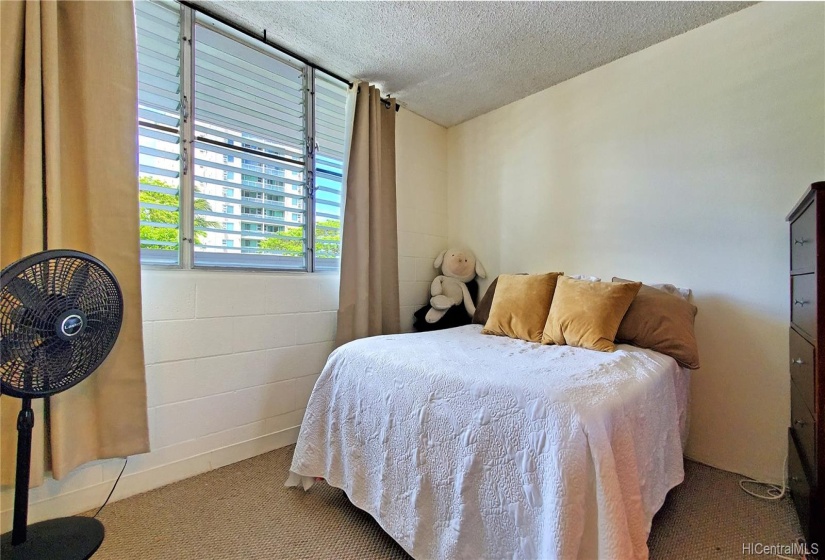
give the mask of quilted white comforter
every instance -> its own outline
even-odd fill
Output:
[[[660,508],[669,489],[683,481],[682,444],[685,433],[688,375],[673,359],[655,352],[621,344],[613,354],[562,346],[546,346],[481,334],[479,325],[436,332],[375,337],[353,342],[333,351],[311,395],[294,455],[288,485],[309,484],[316,476],[345,491],[355,505],[371,514],[389,535],[416,559],[492,558],[563,559],[586,558],[627,559],[648,557],[646,543],[653,515]]]

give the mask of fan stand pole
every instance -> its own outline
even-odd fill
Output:
[[[31,454],[32,432],[34,424],[34,415],[31,406],[31,398],[24,397],[17,424],[18,436],[13,525],[11,533],[6,533],[0,536],[0,559],[5,560],[85,560],[93,555],[104,539],[105,529],[101,522],[91,517],[75,516],[47,520],[27,526]]]
[[[18,435],[13,524],[12,537],[12,545],[16,546],[25,542],[27,537],[28,494],[30,478],[31,452],[32,432],[34,424],[34,415],[31,405],[31,399],[25,396],[22,400],[22,407],[18,416],[17,425]]]

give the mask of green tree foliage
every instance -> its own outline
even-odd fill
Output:
[[[141,248],[168,250],[178,250],[179,234],[177,228],[147,225],[140,225],[140,238],[143,242]],[[140,208],[140,221],[167,224],[179,225],[179,212],[170,210],[149,208]],[[170,194],[147,191],[140,191],[139,196],[140,202],[175,207],[179,207],[179,196]],[[202,244],[206,236],[205,232],[196,230],[198,228],[216,228],[221,226],[218,222],[208,220],[201,216],[195,216],[194,223],[196,229],[194,236],[196,244]],[[176,187],[160,179],[141,176],[140,184],[175,189]],[[194,205],[195,211],[211,211],[208,201],[204,199],[196,199]],[[146,244],[145,240],[151,240],[175,243],[174,245],[158,244]]]
[[[316,256],[320,258],[334,258],[340,256],[340,220],[327,219],[316,223]],[[260,242],[259,249],[276,250],[285,255],[302,255],[304,250],[302,237],[304,232],[304,227],[291,227],[279,233],[279,238],[268,238]],[[283,239],[291,237],[296,239]]]

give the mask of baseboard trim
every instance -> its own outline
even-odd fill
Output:
[[[684,454],[685,459],[698,463],[723,471],[739,475],[746,478],[780,486],[785,482],[781,478],[765,473],[761,475],[757,474],[748,474],[744,472],[746,469],[738,468],[723,464],[715,460],[699,455],[689,454]],[[783,478],[786,473],[782,473]]]
[[[157,488],[292,444],[296,442],[300,426],[290,428],[206,452],[201,454],[133,473],[124,474],[111,498],[110,503]],[[113,481],[109,480],[76,490],[34,502],[29,503],[28,522],[33,523],[54,518],[74,515],[99,507],[111,490]],[[13,509],[0,510],[0,532],[4,533],[12,529]],[[287,473],[283,473],[285,481]]]

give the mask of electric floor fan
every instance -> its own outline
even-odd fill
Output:
[[[122,292],[114,275],[101,261],[88,254],[71,250],[49,250],[26,257],[4,268],[0,274],[0,389],[3,395],[22,399],[22,407],[17,420],[18,435],[13,526],[12,531],[1,536],[1,559],[84,559],[93,555],[104,539],[104,526],[94,518],[79,516],[54,519],[27,526],[33,419],[32,399],[49,397],[73,387],[91,375],[107,356],[116,342],[122,324],[123,308]]]

